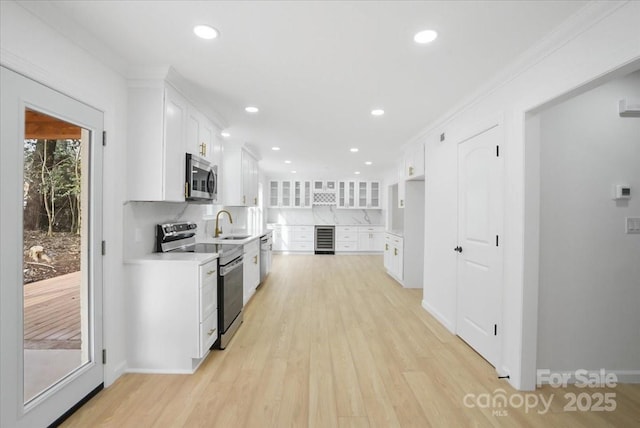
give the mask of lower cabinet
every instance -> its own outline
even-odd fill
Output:
[[[381,226],[358,226],[358,251],[369,252],[379,252],[383,251],[384,243],[384,228]]]
[[[314,252],[314,226],[304,225],[293,226],[275,225],[273,231],[273,250],[281,252]]]
[[[218,336],[217,295],[217,259],[204,262],[177,260],[147,260],[127,264],[129,284],[127,297],[128,333],[127,342],[129,370],[134,372],[153,373],[193,373],[207,354]]]
[[[243,274],[243,303],[246,304],[253,295],[260,281],[260,239],[256,239],[244,245]]]
[[[361,225],[343,226],[337,225],[335,228],[335,252],[382,252],[384,248],[384,226],[367,226]],[[274,251],[288,252],[313,252],[315,245],[315,227],[307,225],[286,226],[284,225],[275,225],[273,229],[273,247]]]
[[[335,250],[341,252],[354,252],[358,251],[358,226],[336,226],[336,237]]]
[[[404,239],[396,235],[388,233],[384,233],[384,266],[387,271],[387,273],[402,283],[403,279],[404,265],[404,257],[403,253]]]

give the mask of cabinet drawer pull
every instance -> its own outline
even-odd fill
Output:
[[[394,255],[397,256],[398,255],[398,251],[397,248],[394,248]]]
[[[216,270],[209,270],[211,271],[207,271],[207,276],[211,276],[212,274],[216,273]]]
[[[257,259],[258,261],[258,256],[256,256],[258,255],[254,256],[254,264],[257,264],[258,263]]]
[[[215,331],[215,329],[210,329],[207,333],[208,336],[211,336]]]
[[[389,248],[388,244],[385,244],[385,251],[389,250]]]

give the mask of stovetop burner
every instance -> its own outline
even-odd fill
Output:
[[[197,227],[196,223],[188,222],[177,222],[171,223],[160,224],[156,226],[156,252],[181,252],[204,253],[219,253],[219,264],[222,266],[242,255],[243,249],[243,245],[204,243],[196,243],[195,238]]]

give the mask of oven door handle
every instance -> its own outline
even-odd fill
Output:
[[[224,276],[236,269],[243,266],[243,258],[241,257],[237,259],[229,264],[228,264],[220,269],[220,276]]]

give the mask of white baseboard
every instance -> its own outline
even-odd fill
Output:
[[[193,370],[177,369],[157,369],[135,368],[127,368],[126,373],[152,374],[193,374],[194,372]]]
[[[127,372],[127,361],[123,361],[120,363],[111,370],[105,369],[104,382],[104,387],[108,387],[116,381],[122,375]]]
[[[455,325],[452,323],[438,311],[430,305],[424,300],[422,300],[422,307],[441,323],[448,331],[455,335],[456,334],[455,329]]]

